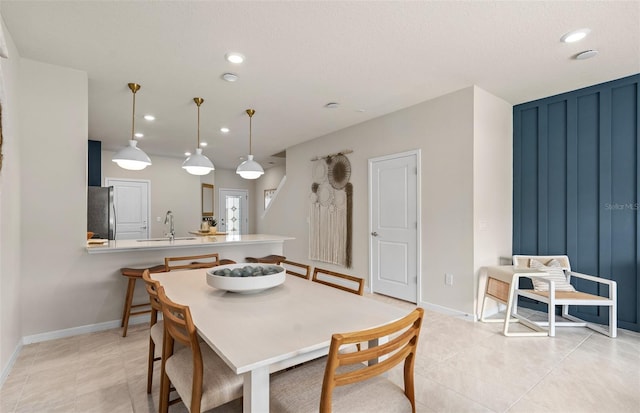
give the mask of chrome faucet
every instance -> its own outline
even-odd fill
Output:
[[[170,241],[174,241],[175,237],[174,222],[173,215],[171,210],[168,210],[165,217],[164,225],[170,224],[170,230],[168,234],[167,234],[169,238]]]

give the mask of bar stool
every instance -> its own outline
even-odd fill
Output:
[[[246,257],[245,259],[247,263],[260,263],[275,264],[279,264],[287,258],[285,256],[277,255],[268,255],[266,256],[257,258],[253,257]]]
[[[150,306],[150,302],[138,304],[132,304],[136,281],[137,279],[141,279],[144,271],[148,269],[150,273],[156,273],[165,272],[165,265],[157,265],[146,268],[121,268],[121,274],[128,278],[128,284],[123,311],[121,327],[124,327],[123,333],[123,337],[126,337],[127,333],[130,315],[135,315],[148,313],[152,312],[150,308],[148,309],[134,312],[130,311],[134,308]]]

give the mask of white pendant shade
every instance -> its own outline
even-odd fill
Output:
[[[193,175],[205,175],[215,169],[213,164],[206,156],[202,154],[202,148],[197,148],[196,153],[188,157],[184,162],[182,166],[187,172]]]
[[[236,173],[240,175],[243,179],[256,179],[260,177],[260,176],[264,174],[264,170],[259,163],[253,160],[253,155],[248,155],[248,159],[240,164],[237,168]]]
[[[197,146],[196,153],[189,156],[187,158],[183,163],[182,168],[186,170],[189,174],[196,175],[205,175],[215,169],[213,164],[210,159],[203,155],[200,140],[200,107],[204,100],[203,98],[199,97],[192,98],[197,106]]]
[[[252,118],[256,111],[252,109],[247,109],[246,112],[250,118],[249,139],[249,152],[248,159],[243,162],[237,167],[236,172],[241,178],[246,179],[256,179],[264,174],[264,170],[261,165],[257,162],[253,160],[253,156],[251,152],[252,130]]]
[[[136,140],[130,140],[128,146],[120,150],[112,157],[112,161],[117,163],[118,166],[124,169],[131,170],[141,170],[152,164],[151,161],[145,152],[138,148]]]
[[[131,170],[141,170],[152,164],[150,159],[145,152],[137,147],[137,142],[134,138],[135,124],[135,104],[136,92],[142,87],[138,84],[134,83],[128,83],[128,86],[132,93],[133,98],[132,109],[132,118],[131,139],[128,146],[120,150],[112,157],[112,161],[117,163],[118,166],[124,169]]]

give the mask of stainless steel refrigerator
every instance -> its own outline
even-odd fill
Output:
[[[94,233],[94,238],[114,240],[116,235],[116,222],[114,200],[114,187],[105,187],[89,186],[88,189],[87,231]]]

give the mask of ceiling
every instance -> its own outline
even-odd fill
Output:
[[[281,2],[217,1],[1,1],[0,12],[21,57],[85,71],[89,80],[89,139],[103,141],[103,149],[116,150],[126,145],[131,133],[132,95],[126,84],[134,81],[142,86],[136,97],[136,130],[145,133],[138,146],[150,155],[184,157],[184,151],[194,151],[197,138],[197,108],[192,98],[202,96],[200,138],[209,144],[204,150],[218,168],[234,169],[249,151],[249,119],[244,110],[253,107],[253,154],[266,168],[283,160],[273,155],[300,143],[474,84],[514,105],[640,72],[640,1],[426,1],[418,2],[346,1],[285,1]],[[565,32],[585,27],[592,29],[589,37],[572,45],[559,42]],[[229,64],[223,56],[232,50],[246,55],[244,64]],[[574,60],[576,53],[596,48],[600,55],[590,60]],[[220,79],[225,72],[238,74],[238,82],[230,83]],[[153,123],[141,119],[146,112],[157,116]],[[339,108],[324,108],[328,102],[339,102]],[[219,129],[225,125],[232,131],[224,135]]]

